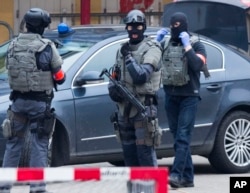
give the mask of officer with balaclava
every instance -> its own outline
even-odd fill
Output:
[[[167,29],[163,28],[157,32],[157,36],[156,39],[163,42],[164,47],[162,56],[163,66],[162,82],[165,93],[165,108],[167,115],[170,130],[173,135],[174,141],[174,145],[175,157],[173,165],[171,169],[169,181],[170,184],[173,188],[194,187],[194,172],[190,148],[190,144],[195,122],[195,117],[198,103],[200,100],[200,72],[206,63],[206,51],[204,45],[196,38],[188,32],[188,22],[187,17],[183,12],[178,12],[171,15],[170,22],[171,35],[170,40],[168,39],[162,40],[165,35],[169,33]]]
[[[126,167],[127,166],[157,166],[157,159],[155,151],[155,146],[159,145],[160,133],[160,129],[158,125],[157,110],[157,92],[160,86],[160,74],[159,67],[161,56],[161,48],[159,43],[153,39],[144,35],[146,28],[146,21],[144,13],[139,10],[131,10],[124,19],[126,26],[125,28],[128,34],[129,41],[123,43],[117,54],[116,63],[113,68],[114,78],[122,83],[123,86],[130,90],[135,97],[139,100],[141,104],[145,106],[146,112],[141,113],[128,101],[119,92],[114,84],[111,81],[108,86],[111,99],[116,102],[118,109],[115,120],[118,124],[116,129],[118,137],[121,143]]]
[[[4,135],[7,141],[3,162],[3,167],[18,167],[19,162],[23,146],[25,141],[26,131],[31,133],[30,158],[29,167],[48,167],[48,151],[49,139],[53,131],[54,119],[54,114],[51,108],[51,103],[53,96],[53,89],[56,84],[62,84],[65,80],[65,74],[61,67],[63,61],[58,52],[53,42],[42,37],[45,28],[52,22],[48,12],[39,8],[31,8],[24,16],[24,20],[26,24],[27,33],[20,33],[10,44],[8,49],[5,63],[8,70],[9,84],[12,90],[10,96],[11,104],[7,112],[7,117],[3,125]],[[30,184],[30,193],[47,193],[44,182],[36,183],[34,182]],[[13,184],[0,184],[0,193],[9,193]]]

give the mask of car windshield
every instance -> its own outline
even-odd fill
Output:
[[[61,44],[57,46],[57,49],[62,57],[62,58],[64,62],[62,66],[63,70],[66,72],[74,63],[77,59],[91,47],[96,43],[85,41],[85,42],[83,41],[79,42],[68,40],[70,41],[63,41],[59,43]]]
[[[88,39],[83,39],[85,38],[80,39],[80,37],[76,39],[64,38],[55,38],[47,37],[49,38],[53,41],[54,41],[57,46],[57,48],[64,61],[63,68],[64,71],[67,71],[74,62],[75,61],[85,52],[97,42],[98,41],[92,41]],[[6,54],[10,41],[8,41],[0,45],[0,81],[2,82],[6,82],[7,80],[7,70],[6,70],[4,61],[5,61]]]
[[[98,39],[95,39],[94,41],[90,39],[85,36],[81,37],[73,37],[75,38],[66,37],[58,38],[57,31],[56,33],[52,32],[54,33],[46,33],[45,38],[48,38],[55,42],[57,49],[62,57],[64,62],[62,66],[63,70],[67,72],[77,59],[90,48],[95,44],[97,43]],[[8,78],[7,70],[5,67],[5,59],[10,40],[0,45],[0,96],[4,94],[5,94],[9,93],[9,89]],[[47,34],[48,37],[46,37]]]
[[[188,15],[188,19],[192,22],[189,22],[189,30],[196,33],[209,37],[224,44],[229,44],[246,51],[247,52],[249,48],[247,29],[246,16],[246,10],[238,6],[224,4],[224,3],[215,2],[195,1],[182,1],[184,2],[166,4],[164,8],[163,19],[163,26],[169,26],[170,17],[174,12],[179,11],[186,13]],[[237,1],[234,2],[237,3]]]

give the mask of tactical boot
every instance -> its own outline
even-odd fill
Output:
[[[177,177],[175,175],[174,177],[170,176],[169,181],[170,186],[173,188],[183,188],[187,187],[186,188],[190,187],[194,187],[194,183],[192,182],[181,180]]]

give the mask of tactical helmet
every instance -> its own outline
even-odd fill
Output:
[[[31,8],[29,11],[28,10],[24,16],[24,19],[26,23],[26,26],[32,28],[40,27],[44,28],[49,27],[47,26],[51,23],[51,19],[50,16],[48,12],[39,8]]]
[[[131,10],[124,19],[124,23],[126,24],[133,23],[143,23],[145,28],[146,28],[146,20],[145,16],[143,12],[139,10]]]

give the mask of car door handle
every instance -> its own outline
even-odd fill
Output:
[[[208,86],[207,85],[207,90],[215,92],[221,89],[222,86],[219,84],[213,84]]]

